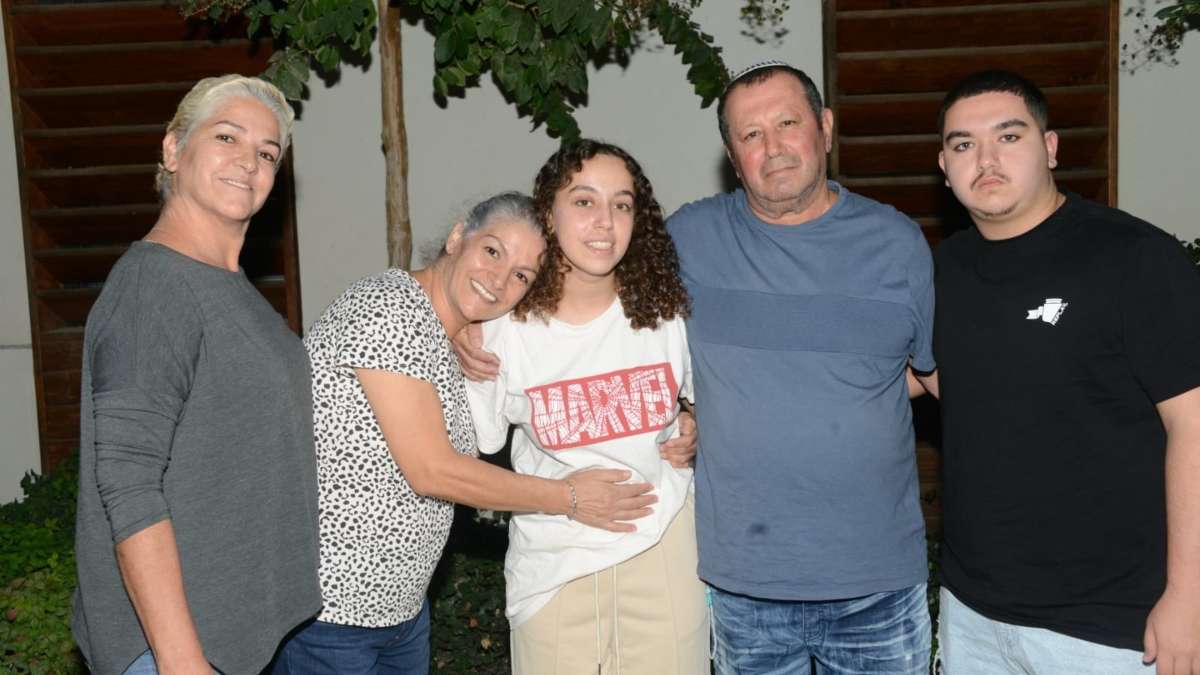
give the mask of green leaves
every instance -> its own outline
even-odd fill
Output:
[[[581,135],[574,117],[574,108],[587,98],[589,63],[614,61],[623,64],[636,46],[635,35],[648,28],[658,31],[688,66],[687,76],[705,107],[719,95],[727,78],[719,49],[690,19],[689,10],[700,1],[674,2],[670,0],[403,0],[409,15],[425,19],[434,35],[435,72],[431,84],[437,98],[461,95],[489,70],[499,90],[536,126],[544,124],[548,133],[570,143]],[[244,11],[252,37],[266,26],[283,48],[273,54],[263,77],[276,84],[291,99],[301,98],[313,64],[322,73],[334,73],[349,54],[368,55],[378,20],[372,0],[258,0],[247,5],[246,0],[184,0],[184,13],[206,12],[221,19]]]
[[[489,70],[498,89],[537,126],[544,124],[549,134],[570,143],[581,136],[574,114],[575,107],[587,97],[589,64],[595,61],[624,61],[635,46],[634,34],[647,28],[656,29],[689,66],[688,77],[706,107],[719,95],[727,79],[719,48],[689,20],[688,3],[676,4],[667,0],[480,0],[473,2],[450,0],[407,0],[410,8],[423,14],[435,33],[433,88],[436,96],[461,95],[475,77]]]
[[[315,55],[306,52],[302,49],[290,48],[274,52],[269,59],[267,69],[263,72],[262,77],[276,85],[288,99],[297,100],[301,98],[310,73],[309,66],[309,58]]]
[[[54,473],[42,476],[30,473],[21,481],[25,500],[0,506],[0,672],[69,675],[84,672],[82,661],[75,649],[69,626],[72,592],[76,582],[73,549],[74,517],[78,478],[77,467],[73,458],[62,462]]]
[[[211,20],[223,20],[243,12],[247,19],[247,35],[254,39],[266,26],[281,49],[273,54],[267,68],[261,76],[277,85],[289,99],[297,100],[302,97],[310,72],[310,63],[323,73],[331,74],[337,71],[346,55],[367,56],[373,43],[377,20],[375,4],[372,0],[258,0],[249,4],[244,0],[183,0],[180,12],[189,15],[204,11]]]
[[[649,21],[659,32],[666,43],[675,46],[675,54],[680,54],[684,63],[689,65],[687,76],[697,94],[702,100],[702,107],[707,107],[720,96],[728,79],[728,72],[720,55],[721,49],[713,45],[713,38],[702,32],[696,24],[690,21],[690,17],[668,0],[654,0],[649,11]]]

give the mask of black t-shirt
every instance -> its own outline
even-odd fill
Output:
[[[942,403],[944,497],[943,583],[964,603],[993,620],[1047,629],[1118,648],[1141,649],[1146,617],[1165,587],[1166,519],[1164,480],[1165,434],[1155,404],[1200,386],[1200,276],[1174,238],[1149,224],[1119,211],[1068,194],[1065,204],[1032,231],[1006,241],[987,241],[973,228],[945,240],[935,252],[937,303],[934,340]]]

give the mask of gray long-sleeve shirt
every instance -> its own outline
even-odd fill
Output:
[[[114,545],[151,525],[170,518],[176,535],[187,599],[207,659],[224,674],[256,673],[266,666],[283,635],[319,610],[316,474],[312,430],[309,362],[301,343],[242,273],[211,267],[157,244],[138,242],[116,264],[88,319],[84,343],[81,410],[80,485],[76,533],[78,575],[73,630],[93,673],[120,673],[148,647],[118,570]]]

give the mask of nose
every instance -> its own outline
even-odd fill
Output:
[[[612,229],[614,225],[613,207],[608,204],[608,208],[600,209],[596,219],[596,224],[599,229],[606,230]]]
[[[998,157],[996,145],[993,143],[981,143],[979,147],[978,165],[981,173],[989,168],[994,168],[998,163]]]
[[[257,151],[252,147],[247,147],[237,155],[237,163],[249,173],[254,173],[258,170]]]
[[[771,128],[763,131],[764,137],[764,147],[768,157],[775,157],[782,154],[782,145],[780,137]]]
[[[509,270],[498,268],[494,268],[488,271],[488,284],[493,291],[498,295],[503,291],[506,285],[509,274]]]

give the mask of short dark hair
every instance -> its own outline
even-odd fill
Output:
[[[824,108],[821,94],[813,81],[804,71],[782,63],[773,63],[762,67],[752,66],[736,76],[726,87],[719,100],[717,110],[719,129],[723,142],[729,147],[729,130],[725,111],[727,100],[731,93],[738,88],[761,83],[781,73],[790,75],[800,81],[805,90],[806,98],[817,122],[818,130],[822,124],[822,112]]]
[[[1029,80],[1014,72],[1002,70],[987,70],[974,73],[961,80],[946,94],[938,113],[938,124],[939,134],[944,133],[945,115],[952,105],[960,100],[987,93],[1010,93],[1022,98],[1028,110],[1043,132],[1048,129],[1049,113],[1047,101],[1042,91]]]

